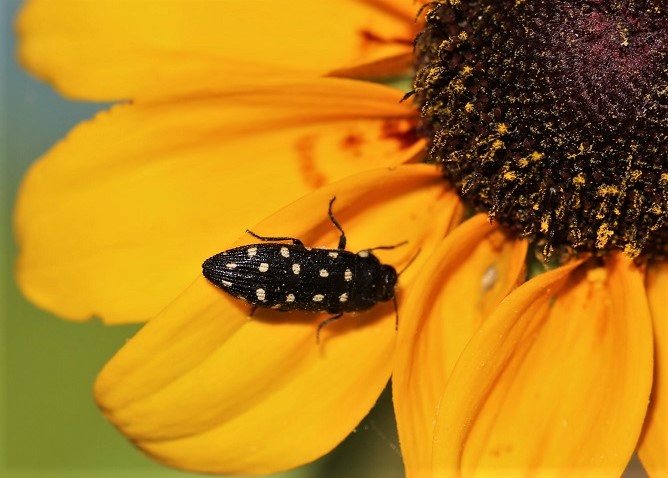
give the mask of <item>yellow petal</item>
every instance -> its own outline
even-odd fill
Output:
[[[654,343],[654,380],[650,406],[638,450],[639,456],[645,469],[652,478],[663,477],[668,477],[668,294],[668,264],[661,262],[650,267],[648,271],[647,284],[648,298],[653,321]]]
[[[496,306],[524,277],[524,264],[527,248],[526,241],[511,241],[495,226],[490,225],[486,215],[481,214],[467,221],[450,234],[427,260],[427,265],[419,270],[419,276],[407,294],[410,298],[406,305],[406,311],[402,316],[395,369],[393,375],[393,397],[403,458],[408,476],[420,476],[430,470],[434,417],[448,377],[464,347],[486,317]]]
[[[171,85],[180,85],[184,90],[200,83],[223,86],[254,81],[259,77],[289,75],[323,75],[337,70],[354,69],[411,53],[415,24],[413,20],[379,3],[355,0],[256,0],[251,4],[244,0],[171,0],[166,2],[102,0],[31,0],[17,19],[20,39],[19,56],[25,66],[37,76],[52,83],[65,94],[78,98],[111,100],[136,97],[146,93],[154,94]]]
[[[390,376],[395,338],[395,313],[391,302],[376,306],[368,312],[346,316],[323,329],[320,344],[315,341],[316,325],[329,316],[325,314],[285,313],[260,310],[249,320],[247,305],[232,299],[199,277],[178,299],[147,325],[108,363],[98,378],[95,388],[96,398],[110,420],[147,453],[161,461],[180,468],[217,473],[265,473],[293,467],[321,456],[342,440],[369,410]],[[409,239],[410,245],[377,253],[383,261],[396,265],[405,264],[419,244],[434,244],[459,210],[454,194],[444,190],[438,170],[423,164],[361,174],[306,196],[255,227],[257,233],[272,235],[277,231],[302,237],[309,245],[334,247],[339,235],[325,214],[330,197],[337,196],[333,211],[347,233],[352,250]],[[402,275],[401,287],[411,287]]]
[[[453,371],[441,401],[434,442],[434,469],[442,476],[537,476],[619,477],[634,451],[646,409],[652,381],[652,342],[650,318],[640,271],[624,257],[610,257],[606,268],[589,269],[572,264],[534,278],[507,297],[468,344]]]
[[[23,292],[38,305],[68,319],[84,320],[96,314],[107,322],[141,321],[153,316],[178,294],[199,271],[202,260],[218,251],[277,208],[326,183],[375,167],[396,165],[414,157],[424,147],[412,134],[414,110],[398,102],[402,92],[378,85],[345,80],[323,79],[231,93],[118,106],[75,128],[69,136],[32,167],[20,190],[15,220],[16,232],[21,251],[16,272]]]
[[[387,56],[375,61],[368,62],[355,66],[348,66],[332,70],[330,74],[335,76],[355,78],[376,78],[405,73],[414,67],[415,58],[412,49],[403,51],[398,50],[395,54]],[[402,0],[365,0],[366,3],[397,17],[413,25],[413,37],[422,29],[418,13],[429,0],[416,0],[412,1]],[[378,38],[373,41],[388,42],[400,44],[404,41],[400,37],[390,38]]]

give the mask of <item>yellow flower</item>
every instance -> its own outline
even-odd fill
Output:
[[[359,79],[397,74],[411,64],[416,8],[410,0],[101,2],[32,0],[20,16],[21,57],[26,67],[73,98],[127,101],[80,125],[33,166],[22,186],[16,210],[16,233],[21,249],[16,273],[23,292],[37,304],[73,321],[98,316],[109,323],[152,320],[103,368],[94,393],[106,416],[139,447],[161,462],[180,468],[216,473],[266,473],[298,466],[327,453],[349,433],[372,406],[391,375],[402,452],[408,476],[529,475],[619,476],[636,448],[650,476],[665,476],[668,452],[665,427],[668,417],[666,364],[668,267],[655,259],[645,268],[615,251],[600,259],[574,258],[562,266],[524,282],[527,241],[512,238],[483,214],[462,222],[463,206],[436,166],[422,163],[426,142],[417,136],[418,114],[398,90]],[[245,229],[267,236],[297,236],[308,245],[336,247],[337,234],[326,215],[327,202],[336,195],[335,213],[348,234],[351,251],[408,240],[408,246],[378,253],[384,262],[400,267],[422,250],[399,280],[399,332],[391,302],[326,326],[320,345],[314,339],[319,316],[261,310],[249,321],[248,306],[224,295],[200,276],[202,260],[233,245],[252,242]],[[491,160],[503,147],[511,126],[501,123],[492,131],[493,141],[478,144],[481,162]],[[447,94],[465,92],[472,70],[465,66]],[[541,151],[517,160],[522,169],[543,159]],[[467,41],[467,34],[457,33],[444,48]],[[439,80],[442,70],[430,69],[424,84]],[[549,216],[538,227],[546,233],[556,227]],[[481,104],[465,103],[460,111],[474,114]],[[506,169],[503,179],[516,182],[519,173]],[[603,248],[609,229],[599,229],[598,242]],[[442,103],[422,104],[442,113]],[[435,143],[450,133],[431,135]],[[581,187],[584,175],[572,178]]]

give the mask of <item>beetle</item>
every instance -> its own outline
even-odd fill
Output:
[[[300,239],[289,237],[263,237],[249,230],[245,231],[262,242],[237,247],[217,254],[207,259],[202,266],[204,275],[209,281],[229,294],[252,305],[251,316],[256,308],[271,308],[283,311],[327,312],[335,315],[319,323],[316,334],[317,342],[322,328],[347,313],[366,311],[381,302],[393,300],[397,312],[395,289],[399,275],[391,265],[381,263],[372,251],[380,249],[392,249],[406,243],[365,249],[356,253],[346,250],[346,234],[331,210],[336,196],[329,201],[328,215],[332,223],[341,232],[337,249],[306,247]]]

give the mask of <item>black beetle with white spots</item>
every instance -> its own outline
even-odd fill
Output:
[[[299,239],[287,237],[264,237],[247,230],[250,235],[264,242],[234,248],[212,256],[203,263],[203,274],[209,281],[231,295],[249,303],[255,308],[272,308],[281,311],[294,311],[327,312],[335,315],[319,324],[316,337],[325,325],[340,318],[344,313],[364,311],[379,303],[394,300],[396,309],[395,287],[399,276],[391,265],[382,264],[372,251],[378,249],[391,249],[398,246],[384,246],[363,250],[357,253],[346,250],[346,237],[342,228],[333,215],[332,208],[335,198],[331,198],[329,205],[329,217],[336,228],[341,232],[338,248],[332,249],[306,247]]]

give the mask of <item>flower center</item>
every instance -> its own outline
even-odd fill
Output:
[[[434,5],[427,14],[425,28],[416,41],[418,69],[413,90],[422,115],[421,129],[431,142],[429,160],[441,164],[445,178],[457,188],[463,200],[516,232],[543,244],[548,254],[555,248],[571,248],[602,253],[621,248],[630,256],[664,256],[668,247],[668,31],[668,12],[665,0],[443,0]]]

